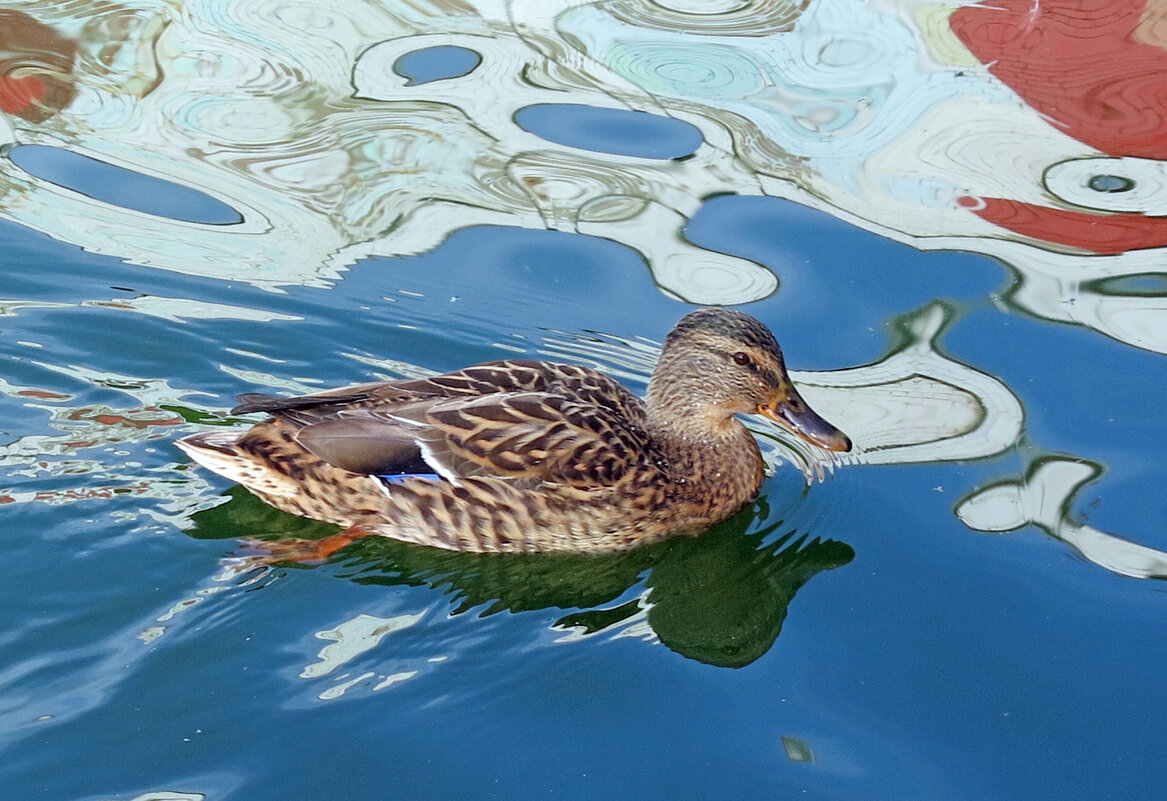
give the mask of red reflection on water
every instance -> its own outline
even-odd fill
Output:
[[[0,112],[17,115],[32,123],[43,122],[72,101],[76,93],[70,78],[76,50],[76,42],[58,33],[52,28],[19,11],[0,8]]]
[[[31,106],[42,98],[45,93],[45,85],[33,76],[16,77],[10,76],[0,76],[0,111],[11,114],[16,114]]]
[[[1000,198],[978,198],[975,205],[961,202],[979,216],[999,226],[1031,238],[1057,243],[1103,255],[1113,255],[1132,250],[1167,247],[1167,217],[1150,217],[1137,213],[1097,214],[1042,206]]]
[[[990,71],[1031,105],[1074,138],[1112,156],[1133,156],[1156,159],[1167,157],[1167,2],[1156,0],[993,0],[990,4],[961,7],[950,18],[951,29]]]
[[[1066,134],[1108,155],[1160,159],[1167,157],[1167,0],[995,0],[990,4],[959,7],[950,18],[951,29],[991,72]],[[985,198],[963,205],[990,222],[1024,236],[1103,254],[1167,246],[1167,219],[1134,213],[1106,214],[1054,208],[997,198]]]

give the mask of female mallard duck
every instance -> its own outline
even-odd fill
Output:
[[[511,360],[482,364],[432,378],[368,384],[291,398],[244,394],[232,414],[267,412],[272,418],[245,430],[218,430],[187,436],[176,443],[198,463],[239,483],[280,510],[351,528],[348,537],[376,535],[453,550],[487,552],[618,550],[676,535],[695,534],[732,515],[756,494],[763,477],[763,463],[755,439],[734,416],[742,412],[763,414],[806,441],[834,451],[849,451],[850,440],[808,407],[789,380],[777,341],[762,323],[741,312],[714,307],[687,314],[668,335],[644,402],[608,376],[582,366]]]

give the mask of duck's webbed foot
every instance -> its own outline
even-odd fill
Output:
[[[256,564],[271,565],[290,563],[309,565],[320,564],[328,560],[333,554],[359,539],[374,535],[357,524],[338,533],[319,539],[290,538],[279,540],[240,539],[241,548],[236,554]]]

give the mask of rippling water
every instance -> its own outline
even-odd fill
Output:
[[[17,2],[0,6],[0,489],[6,580],[0,588],[0,785],[15,799],[548,798],[1141,798],[1163,782],[1163,579],[1167,574],[1160,458],[1167,427],[1153,409],[1166,380],[1164,19],[1161,2],[996,1],[992,4],[841,0],[489,3]],[[381,377],[416,376],[515,354],[595,364],[642,391],[665,333],[692,304],[742,304],[773,327],[808,401],[855,439],[858,451],[832,463],[752,421],[773,471],[753,505],[706,535],[616,556],[484,557],[364,540],[317,567],[262,567],[255,540],[325,536],[332,528],[282,514],[184,461],[172,440],[208,426],[243,425],[227,413],[239,391],[301,392]]]

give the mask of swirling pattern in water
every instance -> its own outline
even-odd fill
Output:
[[[676,93],[680,87],[690,96],[725,100],[732,98],[745,99],[756,95],[766,89],[767,81],[757,63],[737,48],[715,43],[706,44],[700,51],[701,58],[694,58],[693,52],[674,45],[658,42],[631,42],[617,41],[604,53],[607,65],[652,93]]]
[[[638,0],[581,5],[566,0],[523,7],[351,4],[320,8],[306,2],[195,3],[179,14],[166,4],[144,0],[78,16],[74,6],[29,5],[5,13],[8,60],[1,87],[0,139],[67,148],[119,167],[196,187],[240,212],[243,223],[216,229],[145,221],[119,208],[60,191],[0,165],[7,217],[134,263],[265,284],[326,283],[362,254],[407,254],[432,247],[457,228],[483,223],[576,230],[577,220],[648,255],[677,233],[632,223],[656,201],[686,217],[710,194],[765,192],[820,206],[888,235],[906,234],[926,248],[939,236],[963,236],[962,245],[1002,256],[1025,272],[1041,273],[1040,254],[1021,244],[1109,253],[1161,248],[1145,170],[1138,195],[1081,191],[1055,181],[1052,166],[1098,155],[1082,143],[1107,147],[1111,157],[1158,156],[1153,119],[1164,116],[1153,75],[1135,66],[1156,63],[1163,39],[1157,17],[1124,0],[1102,27],[1083,24],[1061,0],[1044,3],[1031,19],[1013,2],[1000,9],[887,8],[853,0],[651,3]],[[662,168],[624,157],[585,154],[529,135],[513,123],[516,110],[537,104],[564,103],[672,116],[699,127],[705,143],[690,160]],[[776,289],[757,265],[706,252],[695,257],[729,278],[725,293],[704,269],[654,269],[657,284],[670,294],[703,303],[736,303]],[[1095,142],[1089,122],[1105,106],[1076,101],[1057,115],[1041,98],[1057,95],[1059,63],[1022,81],[1018,59],[1035,42],[1068,49],[1082,59],[1067,85],[1072,96],[1100,86],[1119,115],[1144,109],[1124,130],[1098,123],[1096,134],[1127,139]],[[1025,223],[1021,214],[983,214],[984,209],[1049,204],[1044,177],[1067,203],[1135,215],[1103,247],[1091,247],[1076,234],[1106,217],[1075,217],[1070,225]],[[482,60],[469,72],[418,85],[393,70],[402,57],[432,48],[458,47]],[[1101,330],[1130,342],[1109,315],[1093,319]],[[1102,70],[1085,52],[1096,45],[1114,56]],[[980,34],[990,22],[1006,33],[997,45]],[[1029,105],[994,79],[975,55],[988,63]],[[590,174],[578,187],[570,173],[583,163]],[[1104,5],[1082,6],[1081,18],[1094,20]],[[1066,316],[1042,306],[1031,311],[1059,320]]]
[[[975,530],[998,533],[1016,530],[1029,525],[1036,525],[1055,537],[1070,544],[1089,560],[1117,574],[1137,578],[1167,578],[1167,553],[1128,540],[1072,520],[1070,514],[1074,497],[1089,483],[1101,475],[1102,467],[1092,462],[1053,456],[1035,460],[1022,481],[1007,480],[995,481],[968,494],[957,504],[955,512],[964,523]]]
[[[602,0],[594,4],[616,19],[635,27],[671,31],[683,31],[687,34],[705,36],[730,36],[753,37],[791,31],[810,0],[725,0],[706,2],[698,0]]]
[[[1076,206],[1112,212],[1132,212],[1157,217],[1167,216],[1167,165],[1165,161],[1126,157],[1122,158],[1085,158],[1059,162],[1046,168],[1044,177],[1047,188],[1060,199]]]

